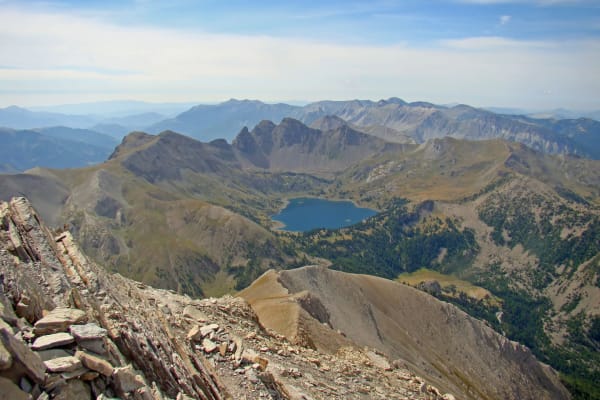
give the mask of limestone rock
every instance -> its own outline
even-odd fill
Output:
[[[68,308],[56,308],[42,318],[37,321],[34,326],[34,333],[37,335],[43,335],[60,332],[65,332],[72,325],[85,322],[86,318],[86,315],[84,311],[78,309]]]
[[[107,361],[99,357],[91,355],[85,352],[81,351],[76,351],[75,357],[79,358],[84,366],[92,370],[100,373],[105,376],[112,376],[114,369],[112,365]]]
[[[37,383],[44,383],[44,378],[45,366],[39,356],[32,351],[22,342],[18,340],[6,329],[0,329],[0,341],[11,355],[14,361],[20,363],[24,368],[28,376]]]
[[[89,323],[82,325],[73,325],[70,327],[70,331],[77,341],[83,341],[88,340],[101,339],[107,336],[107,330],[98,326],[97,324],[93,323]]]
[[[44,350],[63,346],[74,342],[75,341],[74,337],[69,334],[65,332],[58,332],[60,333],[51,334],[43,336],[38,337],[31,346],[33,350]]]
[[[107,335],[107,330],[98,326],[96,323],[89,323],[84,325],[72,325],[70,328],[70,332],[75,338],[78,344],[83,348],[98,354],[107,354],[105,339]]]
[[[69,356],[67,357],[62,357],[50,360],[44,362],[47,370],[51,372],[71,372],[81,368],[82,365],[81,360],[73,356]]]
[[[145,384],[143,377],[138,374],[131,365],[114,369],[113,376],[118,389],[125,393],[131,392],[146,385]]]
[[[32,397],[27,393],[21,390],[18,386],[8,379],[0,376],[0,400],[31,400]]]

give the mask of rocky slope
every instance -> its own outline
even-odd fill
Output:
[[[536,150],[554,154],[582,154],[597,158],[599,154],[595,151],[589,152],[587,147],[580,146],[572,137],[591,136],[597,137],[600,125],[592,119],[585,129],[562,129],[569,124],[557,124],[551,121],[528,119],[516,116],[502,115],[464,105],[449,107],[439,106],[424,102],[406,103],[398,99],[376,102],[318,102],[305,107],[305,113],[300,119],[308,123],[317,117],[330,114],[335,115],[359,127],[381,126],[392,129],[392,131],[371,131],[387,140],[404,142],[406,135],[420,144],[432,138],[451,137],[474,140],[501,138],[507,140],[523,143]]]
[[[401,361],[392,362],[382,353],[358,346],[348,340],[335,351],[325,353],[288,340],[283,336],[262,326],[253,311],[243,300],[230,298],[195,300],[170,291],[160,290],[109,273],[88,260],[78,249],[68,232],[51,232],[40,222],[40,218],[23,197],[0,205],[0,393],[10,399],[104,399],[118,397],[124,399],[295,399],[365,399],[369,398],[414,399],[454,399],[450,394],[443,395],[434,387],[408,370]]]
[[[297,342],[311,345],[320,350],[334,353],[349,341],[381,351],[394,359],[399,359],[439,388],[466,399],[548,399],[569,398],[568,393],[557,379],[557,375],[547,366],[540,364],[526,347],[509,341],[481,322],[472,318],[457,308],[404,285],[372,276],[347,274],[322,267],[306,267],[277,273],[269,272],[239,294],[250,303],[264,325]]]
[[[244,129],[240,132],[232,143],[232,147],[240,154],[241,158],[247,160],[246,165],[277,171],[289,171],[329,175],[341,171],[358,162],[367,159],[389,152],[398,152],[402,150],[402,146],[392,144],[358,131],[339,120],[335,123],[323,122],[319,129],[310,128],[298,121],[291,118],[285,118],[278,126],[269,121],[263,121],[251,131]]]

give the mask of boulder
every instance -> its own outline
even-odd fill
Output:
[[[38,337],[34,342],[31,347],[34,350],[44,350],[62,346],[73,343],[75,341],[74,337],[69,334],[65,332],[58,332],[60,333],[51,334],[43,336]]]
[[[34,326],[34,333],[37,335],[43,335],[60,332],[66,332],[71,325],[82,323],[86,321],[86,315],[84,311],[78,309],[68,308],[56,308],[37,321]]]
[[[43,383],[45,375],[45,366],[40,357],[27,347],[26,344],[18,340],[6,329],[0,329],[0,341],[12,357],[14,362],[20,363],[24,368],[28,376],[35,382],[39,384]]]

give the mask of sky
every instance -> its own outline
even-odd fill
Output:
[[[600,109],[600,0],[494,0],[250,1],[226,0],[34,1],[0,0],[0,108],[11,105],[34,106],[113,100],[214,103],[233,98],[257,99],[268,102],[305,102],[321,100],[378,99],[396,97],[409,101],[427,101],[439,104],[464,103],[476,106],[516,107],[530,109],[566,108],[584,110]]]

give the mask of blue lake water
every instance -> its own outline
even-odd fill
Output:
[[[301,232],[319,228],[337,229],[357,223],[376,214],[375,210],[367,208],[359,208],[349,201],[336,201],[314,198],[296,198],[290,200],[287,206],[279,213],[272,216],[273,220],[281,222],[285,225],[281,230]]]

